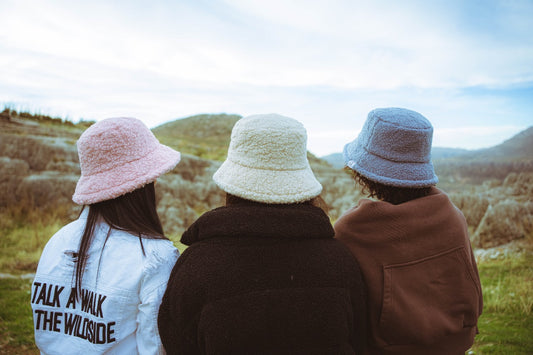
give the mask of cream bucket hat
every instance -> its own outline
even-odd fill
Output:
[[[294,119],[275,114],[263,114],[245,117],[239,120],[233,128],[227,158],[212,178],[218,186],[226,192],[242,198],[263,203],[284,204],[302,202],[317,196],[321,193],[322,187],[313,174],[307,159],[307,134],[303,125]]]

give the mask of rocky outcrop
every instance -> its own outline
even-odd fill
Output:
[[[486,212],[479,224],[471,240],[475,246],[481,248],[489,248],[501,245],[520,239],[531,238],[533,231],[533,202],[529,201],[524,203],[520,203],[512,199],[507,199],[487,208]]]

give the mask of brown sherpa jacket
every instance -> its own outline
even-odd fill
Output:
[[[319,208],[309,205],[267,205],[255,203],[243,203],[219,208],[202,215],[184,234],[181,241],[189,246],[178,260],[173,270],[160,308],[158,322],[161,339],[168,354],[361,354],[366,338],[366,311],[364,285],[356,260],[345,246],[334,238],[334,231],[326,214]]]
[[[477,329],[477,320],[482,311],[482,293],[477,267],[468,236],[467,225],[463,214],[454,206],[445,193],[436,188],[432,188],[430,195],[397,205],[379,201],[361,200],[358,206],[348,211],[335,224],[336,238],[346,244],[358,259],[368,291],[369,329],[368,354],[463,354],[472,345]]]

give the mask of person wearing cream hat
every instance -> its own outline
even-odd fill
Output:
[[[170,272],[178,256],[177,250],[165,236],[156,209],[154,182],[159,176],[173,169],[180,160],[180,153],[159,143],[153,134],[140,120],[132,118],[109,118],[96,123],[83,132],[77,143],[81,172],[73,197],[74,202],[84,206],[79,219],[65,226],[52,237],[43,250],[32,286],[31,297],[36,345],[42,353],[51,354],[111,353],[118,354],[161,354],[163,350],[157,327],[157,314]]]
[[[346,247],[334,239],[334,232],[327,215],[318,203],[322,187],[315,177],[307,161],[306,130],[299,121],[276,114],[263,114],[242,118],[233,127],[227,158],[213,176],[213,180],[226,194],[226,205],[203,214],[182,236],[181,242],[189,246],[174,266],[160,309],[158,322],[162,341],[168,354],[359,354],[364,347],[366,323],[365,292],[357,262]]]
[[[435,187],[438,180],[431,162],[431,151],[433,127],[425,117],[414,111],[401,108],[383,108],[371,111],[357,139],[347,144],[344,149],[345,165],[365,192],[376,200],[363,199],[335,223],[336,238],[347,245],[359,262],[368,291],[369,326],[366,354],[464,354],[473,343],[477,330],[477,321],[483,306],[481,286],[464,216],[444,192]]]

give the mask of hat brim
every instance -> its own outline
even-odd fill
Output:
[[[292,170],[277,170],[263,169],[248,167],[235,163],[227,159],[213,175],[213,179],[218,186],[226,192],[239,197],[257,202],[279,204],[297,203],[309,200],[319,195],[322,190],[322,186],[315,177],[311,169],[308,167],[304,169]]]
[[[371,180],[385,185],[401,187],[415,188],[419,188],[432,186],[438,184],[438,178],[435,174],[433,165],[430,161],[426,163],[417,163],[397,162],[385,159],[368,151],[358,143],[358,139],[355,140],[345,145],[343,150],[343,154],[345,165]],[[403,178],[396,178],[399,176]]]
[[[171,170],[178,164],[181,158],[180,153],[165,145],[159,144],[157,148],[142,158],[116,167],[110,170],[87,176],[82,176],[78,181],[72,200],[76,203],[82,205],[88,205],[103,201],[112,199],[133,191],[151,182],[155,181],[158,177]],[[112,185],[111,182],[121,182],[117,185]]]

